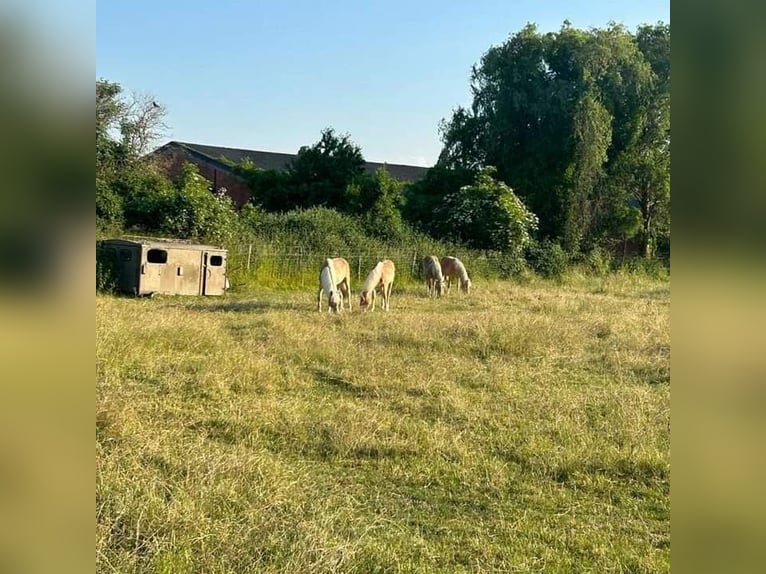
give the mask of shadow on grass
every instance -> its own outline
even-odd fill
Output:
[[[358,385],[353,382],[326,369],[319,368],[311,369],[312,375],[317,382],[328,386],[339,392],[358,398],[365,398],[379,396],[377,390]]]

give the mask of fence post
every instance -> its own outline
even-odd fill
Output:
[[[358,259],[357,264],[357,281],[361,281],[361,269],[362,257],[360,254],[357,259]]]
[[[250,243],[248,247],[248,251],[246,269],[249,274],[250,271],[251,262],[252,248],[252,243]]]
[[[302,288],[303,286],[303,270],[302,266],[303,254],[303,248],[304,247],[300,246],[298,256],[298,271],[300,278],[300,284]]]
[[[415,276],[417,257],[417,250],[414,250],[413,255],[411,273],[411,279],[415,280],[416,274]]]

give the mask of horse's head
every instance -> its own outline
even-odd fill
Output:
[[[338,313],[342,305],[342,296],[339,291],[331,290],[329,296],[329,306],[334,313]]]
[[[465,294],[469,294],[470,292],[471,286],[472,284],[470,279],[467,279],[462,283],[461,288]]]
[[[371,302],[371,297],[370,292],[362,291],[360,295],[360,300],[359,307],[360,305],[360,310],[364,312],[367,311],[368,307]]]
[[[435,286],[437,297],[441,297],[444,291],[444,280],[442,279],[437,279],[435,282]]]

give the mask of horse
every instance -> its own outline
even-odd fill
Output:
[[[351,303],[350,280],[350,267],[348,262],[344,257],[329,258],[332,264],[333,273],[335,280],[335,285],[341,293],[343,298],[348,302],[348,310],[351,311],[352,301]]]
[[[360,302],[360,309],[363,311],[374,311],[375,306],[376,290],[380,288],[383,299],[383,310],[388,312],[390,303],[390,296],[395,275],[395,264],[391,261],[387,259],[377,263],[367,276],[361,289]]]
[[[342,298],[342,293],[338,290],[333,261],[328,258],[324,262],[319,275],[320,284],[317,297],[317,308],[320,313],[321,309],[322,292],[326,292],[328,296],[328,309],[337,314],[342,308],[343,303]]]
[[[445,279],[448,294],[449,293],[451,285],[452,278],[457,278],[459,290],[467,294],[470,294],[471,281],[463,263],[455,257],[447,256],[441,259],[441,266]]]
[[[428,296],[432,297],[435,291],[437,298],[443,294],[444,280],[441,264],[436,256],[431,255],[424,258],[422,262],[422,269],[426,280],[426,284],[428,292]]]

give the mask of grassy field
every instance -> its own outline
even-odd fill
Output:
[[[317,314],[313,292],[267,291],[213,298],[162,297],[142,299],[97,296],[97,572],[564,572],[668,572],[670,559],[669,483],[670,463],[670,285],[638,275],[617,275],[601,278],[569,277],[562,285],[544,282],[478,284],[472,296],[429,300],[423,286],[394,287],[390,313]]]

